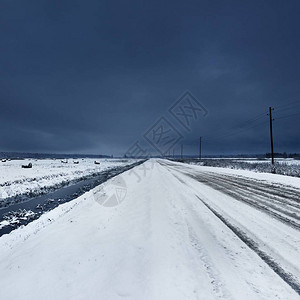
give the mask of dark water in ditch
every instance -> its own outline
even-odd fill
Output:
[[[112,168],[104,171],[91,178],[82,180],[68,186],[63,187],[49,193],[34,197],[24,198],[22,202],[10,205],[9,207],[0,208],[0,222],[7,218],[16,220],[9,223],[11,224],[0,229],[0,236],[8,233],[22,225],[25,225],[38,218],[44,213],[53,209],[61,204],[68,202],[76,198],[111,178],[124,172],[142,163],[142,161],[126,166]],[[32,211],[33,215],[28,215],[27,211]]]

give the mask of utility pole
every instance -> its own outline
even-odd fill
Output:
[[[175,149],[173,147],[173,159],[175,156]]]
[[[269,108],[269,112],[268,116],[269,114],[270,124],[270,132],[271,148],[272,164],[273,166],[274,164],[274,154],[273,139],[273,134],[272,121],[273,123],[272,114],[272,110],[274,110],[274,108],[270,107]]]
[[[200,137],[199,142],[199,160],[201,160],[202,156],[202,137]]]
[[[181,159],[183,159],[183,144],[181,144]]]

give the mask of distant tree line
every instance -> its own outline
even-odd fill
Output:
[[[281,153],[274,153],[274,157],[277,158],[289,158],[300,159],[300,154],[298,153],[289,153],[289,154],[285,152]],[[271,158],[271,153],[266,153],[265,157],[267,158]]]
[[[85,154],[65,154],[45,153],[34,153],[4,152],[0,152],[0,158],[21,159],[27,158],[38,159],[61,159],[72,158],[76,159],[81,158],[111,158],[114,156],[105,155]]]

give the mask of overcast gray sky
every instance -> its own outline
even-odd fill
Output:
[[[183,138],[173,147],[179,152],[179,144],[184,143],[185,153],[193,154],[198,152],[198,136],[203,136],[203,154],[242,153],[264,153],[269,151],[268,106],[274,107],[274,129],[275,151],[300,152],[299,126],[300,108],[300,17],[300,1],[294,1],[144,1],[124,1],[2,0],[0,4],[0,105],[0,151],[13,151],[86,153],[123,155],[137,140],[152,153],[156,151],[143,136],[160,117],[165,117]],[[185,92],[189,91],[208,112],[206,116],[198,110],[198,118],[192,120],[188,131],[170,113],[169,109]]]

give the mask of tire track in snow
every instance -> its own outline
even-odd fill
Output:
[[[288,191],[288,196],[282,197],[282,193],[279,194],[274,188],[272,184],[259,182],[251,179],[229,175],[218,174],[211,172],[207,172],[191,170],[184,166],[180,169],[175,165],[165,162],[161,162],[161,164],[170,169],[183,174],[211,187],[251,206],[298,230],[300,230],[300,217],[299,204],[300,200],[299,195],[300,191],[296,189],[292,188],[281,187],[281,185],[277,186],[284,191]],[[257,196],[257,188],[258,186],[261,193]],[[263,196],[261,191],[265,191]]]
[[[275,192],[268,184],[263,188],[259,188],[257,181],[253,180],[251,181],[241,177],[237,178],[234,176],[229,176],[225,177],[220,174],[205,173],[205,177],[209,178],[213,180],[217,179],[221,182],[230,184],[240,189],[251,193],[257,195],[257,197],[260,197],[271,203],[275,201],[279,204],[291,207],[299,211],[300,207],[299,200],[300,202],[299,195],[299,191],[291,196],[286,196],[284,197]],[[268,197],[265,195],[268,194]]]
[[[246,180],[243,178],[237,178],[233,176],[229,176],[225,177],[219,174],[218,175],[209,173],[205,173],[206,177],[214,179],[218,178],[218,180],[225,183],[229,183],[234,186],[240,189],[248,192],[253,193],[259,197],[271,203],[275,201],[277,203],[281,205],[286,205],[299,211],[300,207],[299,198],[299,190],[297,196],[297,201],[295,197],[286,197],[288,196],[283,197],[277,193],[267,185],[264,189],[257,186],[259,184],[255,181]],[[266,192],[269,195],[266,198]]]
[[[224,225],[225,225],[241,240],[261,258],[271,269],[285,281],[288,285],[300,295],[300,283],[296,280],[292,274],[286,271],[277,263],[273,259],[273,258],[259,248],[258,244],[253,240],[247,236],[245,232],[236,227],[232,224],[219,213],[203,200],[199,196],[195,195],[212,213],[222,221]]]
[[[221,181],[217,176],[207,178],[205,174],[202,178],[200,175],[196,176],[191,174],[185,174],[194,179],[209,186],[230,196],[237,200],[241,201],[255,208],[268,214],[282,222],[300,231],[300,223],[296,220],[300,218],[296,215],[296,216],[291,212],[276,208],[272,203],[270,204],[266,203],[266,201],[263,203],[256,199],[256,194],[242,188],[236,188],[238,187],[232,185],[229,180],[226,182]],[[268,195],[272,191],[266,191],[267,195],[266,195],[265,199],[267,199]],[[233,186],[235,189],[233,191]]]
[[[208,277],[210,278],[213,289],[214,292],[216,297],[222,299],[226,298],[228,299],[232,299],[232,297],[228,291],[226,289],[223,282],[222,282],[217,273],[214,269],[213,263],[211,261],[208,257],[207,252],[204,247],[202,247],[198,240],[196,236],[196,234],[192,227],[188,224],[187,223],[188,232],[190,240],[190,242],[192,246],[197,252],[203,267],[205,270]]]
[[[246,178],[241,176],[237,176],[226,174],[227,175],[221,174],[217,174],[213,172],[205,172],[205,174],[213,176],[217,175],[219,179],[221,179],[236,183],[247,188],[255,188],[255,191],[259,193],[260,192],[264,193],[272,191],[272,196],[276,196],[283,201],[284,199],[290,202],[292,201],[295,204],[300,204],[299,192],[300,191],[294,188],[290,187],[288,187],[288,188],[278,184],[271,184],[266,182],[262,182],[258,180],[254,179]]]
[[[264,212],[278,220],[294,228],[295,229],[300,230],[299,216],[292,211],[285,210],[280,207],[275,206],[268,197],[272,196],[272,191],[266,189],[266,195],[263,200],[257,197],[256,193],[245,189],[244,187],[238,187],[232,183],[229,179],[225,182],[216,175],[210,177],[209,174],[202,172],[197,174],[197,175],[189,173],[183,172],[181,170],[175,169],[175,171],[179,172],[213,188],[249,205],[250,206]],[[228,177],[231,178],[230,174]],[[235,190],[232,189],[234,186]],[[166,166],[169,167],[169,165]]]
[[[296,208],[300,208],[300,202],[299,189],[292,187],[287,187],[280,184],[270,183],[251,178],[246,178],[246,177],[227,174],[221,174],[213,172],[203,171],[194,172],[196,171],[186,167],[185,168],[181,168],[180,172],[190,176],[193,175],[200,175],[207,178],[221,180],[230,184],[235,184],[241,188],[246,189],[250,192],[254,191],[256,195],[257,194],[264,196],[268,193],[268,199],[279,201],[286,205],[287,204],[295,207]],[[164,162],[164,165],[173,169],[179,171],[174,165]]]

